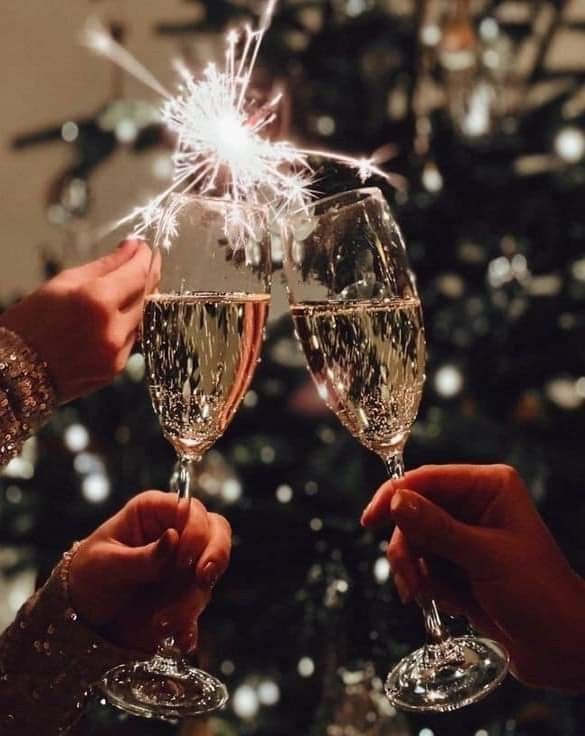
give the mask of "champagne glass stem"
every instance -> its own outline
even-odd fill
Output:
[[[173,490],[177,493],[179,501],[184,500],[189,500],[192,496],[192,471],[194,466],[200,459],[200,457],[195,457],[180,455],[178,459],[176,471],[171,485]]]
[[[448,640],[450,636],[442,622],[438,609],[434,600],[432,599],[426,603],[419,602],[423,615],[425,629],[428,641],[433,644],[437,644]],[[398,480],[404,476],[404,462],[402,452],[387,456],[384,460],[390,480]]]
[[[177,494],[178,510],[179,515],[181,512],[180,507],[182,502],[189,503],[192,496],[192,471],[195,464],[201,460],[200,456],[193,457],[191,456],[179,455],[174,473],[171,482],[171,490]],[[184,669],[184,661],[176,647],[174,634],[170,633],[161,639],[156,651],[156,667],[161,667],[161,660],[174,663],[177,669]]]

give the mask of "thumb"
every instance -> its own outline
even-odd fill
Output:
[[[390,513],[395,523],[403,533],[411,546],[417,548],[423,556],[429,553],[448,560],[469,572],[477,571],[477,565],[485,565],[489,552],[489,541],[485,537],[485,530],[469,526],[455,519],[444,510],[416,492],[408,490],[399,490],[393,494],[390,505]]]
[[[137,251],[142,241],[130,238],[121,242],[116,249],[104,256],[76,268],[75,272],[81,277],[88,280],[105,276],[118,268],[131,259]]]
[[[175,529],[167,529],[158,540],[146,545],[139,547],[118,546],[115,555],[115,574],[118,583],[126,583],[131,585],[155,582],[159,580],[163,572],[175,553],[178,544],[179,534]]]

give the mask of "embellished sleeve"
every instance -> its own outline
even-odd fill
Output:
[[[19,336],[7,329],[0,327],[0,468],[9,462],[20,450],[25,440],[45,422],[56,405],[56,395],[47,371],[47,367]]]
[[[23,605],[13,623],[0,638],[0,733],[4,736],[33,736],[42,731],[43,736],[52,736],[64,733],[72,726],[81,714],[86,697],[92,687],[110,668],[134,659],[136,654],[119,648],[102,639],[80,620],[71,605],[68,590],[68,576],[70,561],[78,545],[74,545],[55,569],[46,584]]]

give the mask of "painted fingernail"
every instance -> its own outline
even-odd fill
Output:
[[[173,548],[172,536],[168,530],[161,536],[155,552],[157,559],[164,559],[169,556]]]
[[[394,583],[400,599],[403,604],[404,604],[409,600],[410,596],[410,592],[407,584],[403,576],[399,573],[394,573],[393,577]]]
[[[129,238],[122,240],[117,246],[118,251],[132,250],[136,250],[138,246],[137,241]]]
[[[201,572],[199,578],[202,585],[209,588],[213,588],[216,584],[219,577],[218,569],[214,562],[211,561],[206,563]]]
[[[373,505],[373,501],[371,501],[366,507],[361,515],[360,524],[365,527],[367,519],[370,513],[371,509]]]

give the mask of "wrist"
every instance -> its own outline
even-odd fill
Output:
[[[559,661],[560,669],[559,676],[562,688],[575,692],[585,692],[585,580],[571,569],[566,585],[566,596],[559,611],[559,620],[554,624],[559,636]]]
[[[572,693],[585,692],[585,581],[569,567],[566,573],[549,582],[553,593],[548,601],[546,594],[540,602],[541,607],[546,608],[546,622],[541,626],[539,635],[526,642],[521,643],[517,650],[519,655],[514,663],[519,674],[519,678],[529,685]]]
[[[26,430],[36,431],[49,415],[56,403],[56,392],[46,364],[39,356],[34,347],[27,342],[27,338],[3,321],[0,324],[0,386],[5,386],[9,393],[16,412]]]

